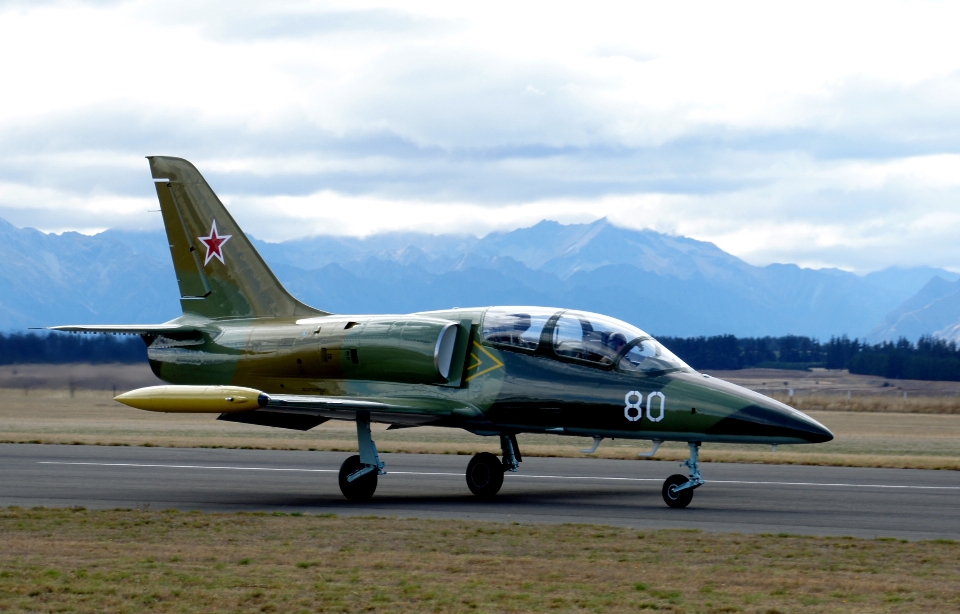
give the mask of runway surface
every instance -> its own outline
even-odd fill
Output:
[[[0,446],[0,506],[83,506],[90,509],[135,508],[223,511],[273,511],[397,517],[450,518],[511,522],[592,523],[647,528],[698,528],[708,531],[897,537],[909,539],[960,538],[960,472],[771,465],[701,464],[706,485],[697,490],[690,508],[676,511],[665,506],[659,493],[664,478],[684,471],[674,462],[541,458],[526,458],[518,474],[508,474],[500,495],[493,501],[478,501],[466,487],[464,473],[469,456],[384,454],[388,475],[381,476],[374,500],[364,504],[348,503],[339,492],[336,473],[347,453],[7,444]]]

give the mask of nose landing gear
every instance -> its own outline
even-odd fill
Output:
[[[689,442],[690,458],[683,464],[689,468],[689,478],[678,473],[666,479],[662,488],[662,496],[666,504],[672,508],[686,508],[693,499],[693,490],[704,484],[700,473],[698,451],[701,442]]]

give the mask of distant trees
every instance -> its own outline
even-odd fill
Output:
[[[0,333],[0,365],[34,363],[62,363],[81,362],[98,363],[119,362],[126,363],[147,362],[146,344],[139,337],[119,336],[103,334],[89,335],[58,333],[16,333],[6,334]]]
[[[755,367],[798,369],[821,367],[832,369],[849,369],[851,373],[880,376],[891,379],[906,379],[960,381],[960,351],[955,343],[925,336],[914,344],[905,339],[872,345],[844,336],[831,338],[826,344],[812,338],[792,335],[781,337],[740,338],[730,335],[709,337],[659,337],[660,341],[695,369],[731,370]]]
[[[955,343],[929,337],[923,337],[914,345],[903,338],[895,343],[887,342],[869,347],[852,356],[848,367],[852,373],[878,375],[892,379],[911,379],[960,381],[960,354]]]
[[[658,340],[665,345],[675,354],[694,368],[701,369],[735,370],[754,365],[763,361],[763,357],[758,359],[755,355],[758,350],[754,348],[747,348],[743,342],[756,340],[739,339],[731,334],[721,336],[680,338],[682,337],[660,337]],[[770,360],[776,360],[775,354],[769,353]]]
[[[699,369],[741,369],[751,367],[792,368],[807,368],[811,366],[825,366],[824,347],[819,341],[808,337],[795,336],[750,338],[738,338],[732,335],[682,338],[678,337],[659,337],[660,341],[689,364]]]

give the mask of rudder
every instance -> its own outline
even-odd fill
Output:
[[[199,172],[190,162],[180,158],[152,156],[148,158],[156,188],[181,295],[182,312],[213,318],[240,317],[308,317],[329,314],[303,304],[286,291]]]

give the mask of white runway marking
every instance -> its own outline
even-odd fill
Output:
[[[326,473],[338,473],[338,470],[328,469],[280,468],[238,466],[219,466],[119,463],[74,462],[56,461],[39,461],[38,464],[53,465],[71,465],[113,467],[158,468],[215,470],[260,471]],[[731,484],[829,487],[930,490],[953,490],[960,491],[960,486],[933,486],[911,485],[834,483],[730,480],[707,480],[706,484]],[[533,479],[586,480],[640,482],[661,482],[661,478],[642,478],[595,476],[573,476],[522,474],[505,473],[505,477]],[[463,477],[463,473],[439,472],[388,471],[387,474],[406,475],[443,476]]]
[[[839,483],[788,482],[770,481],[747,481],[725,480],[710,480],[706,483],[713,484],[746,484],[800,486],[839,487],[873,488],[892,489],[910,489],[933,490],[956,490],[960,491],[960,486],[930,486],[908,485],[863,484]]]
[[[229,470],[264,471],[295,472],[315,472],[338,473],[338,470],[326,469],[275,468],[253,467],[211,466],[183,465],[156,464],[118,463],[71,462],[49,461],[41,461],[37,464],[58,465],[78,465],[112,467],[164,468],[187,469]]]
[[[927,486],[905,485],[862,484],[840,483],[787,482],[777,481],[716,480],[705,480],[705,484],[732,484],[765,485],[802,486],[837,487],[908,489],[960,490],[960,486]],[[560,479],[607,480],[640,481],[650,481],[661,482],[660,478],[638,478],[616,477],[582,476],[508,474],[504,477]]]

